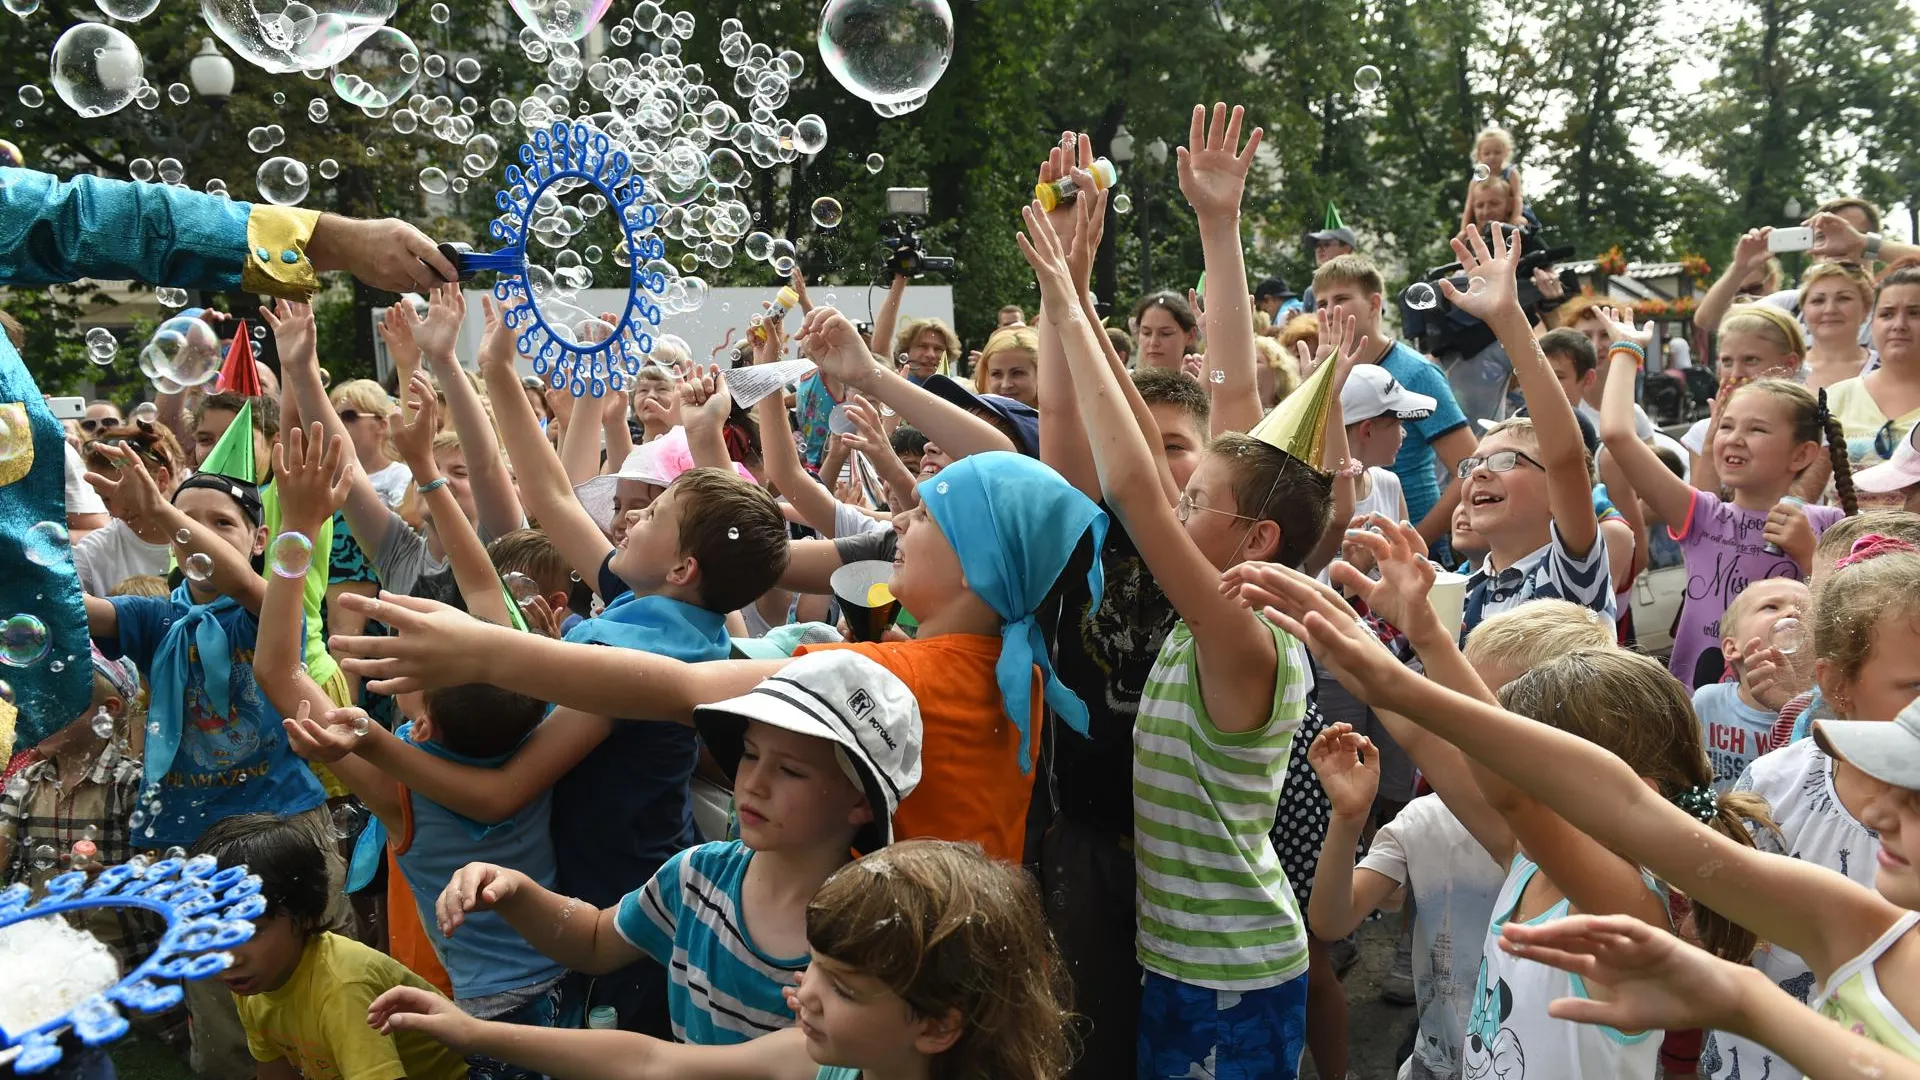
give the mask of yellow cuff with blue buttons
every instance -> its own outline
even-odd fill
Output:
[[[249,214],[247,227],[249,251],[244,261],[241,286],[245,291],[298,301],[307,301],[319,287],[316,273],[306,251],[320,216],[320,212],[289,207],[254,204]]]

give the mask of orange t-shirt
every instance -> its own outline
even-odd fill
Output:
[[[913,641],[802,646],[795,655],[833,648],[853,649],[887,668],[908,686],[918,700],[923,722],[922,773],[918,786],[902,803],[892,819],[896,840],[923,837],[979,843],[990,857],[1017,863],[1023,858],[1026,819],[1035,777],[1019,761],[1020,733],[1007,717],[995,670],[1002,644],[998,637],[956,634]],[[1031,748],[1037,759],[1043,716],[1043,691],[1036,666],[1032,691]]]

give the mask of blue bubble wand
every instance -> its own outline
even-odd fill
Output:
[[[473,252],[442,244],[442,250],[459,268],[462,281],[486,270],[499,274],[493,293],[502,302],[507,325],[518,330],[517,347],[549,385],[583,398],[621,390],[649,359],[662,312],[657,299],[668,288],[665,273],[645,270],[645,261],[665,258],[665,241],[649,234],[661,216],[659,206],[646,200],[645,180],[606,134],[580,122],[558,121],[519,149],[519,165],[508,165],[504,174],[507,186],[496,194],[496,204],[504,213],[490,224],[490,234],[505,245],[494,252]],[[590,340],[573,328],[551,325],[538,304],[545,296],[529,279],[526,243],[544,197],[575,191],[583,184],[596,188],[616,215],[628,250],[628,301],[610,332]]]
[[[177,1006],[185,996],[179,981],[203,979],[231,967],[234,958],[225,950],[249,940],[255,931],[253,920],[266,912],[260,879],[239,866],[219,869],[213,856],[203,855],[188,859],[169,859],[145,865],[138,860],[105,868],[88,885],[88,874],[74,871],[49,879],[39,900],[30,903],[34,892],[22,882],[0,891],[0,929],[45,917],[101,908],[140,909],[157,915],[167,924],[158,944],[142,963],[106,990],[92,996],[70,1010],[21,1033],[0,1029],[0,1065],[10,1057],[13,1070],[20,1075],[36,1075],[56,1065],[65,1055],[58,1038],[69,1028],[84,1046],[97,1047],[121,1038],[130,1029],[122,1008],[150,1015]]]

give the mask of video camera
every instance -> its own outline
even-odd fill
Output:
[[[1412,310],[1403,291],[1400,301],[1405,322],[1417,323],[1421,349],[1444,363],[1476,354],[1494,342],[1495,334],[1482,321],[1452,305],[1436,283],[1450,279],[1458,290],[1465,291],[1469,281],[1458,261],[1428,270],[1417,282],[1431,286],[1438,305],[1424,310]],[[1576,250],[1571,246],[1547,248],[1538,230],[1501,225],[1510,243],[1519,242],[1522,254],[1516,266],[1516,289],[1518,298],[1530,321],[1538,320],[1543,297],[1532,279],[1533,272],[1570,258]],[[1567,269],[1559,275],[1568,296],[1581,290],[1578,275]],[[1491,247],[1493,223],[1479,228]]]
[[[950,256],[937,256],[926,254],[918,231],[931,207],[927,188],[888,188],[886,195],[888,217],[880,221],[879,284],[888,284],[894,276],[920,277],[926,273],[947,273],[956,269],[956,260]]]

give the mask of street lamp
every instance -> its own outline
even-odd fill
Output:
[[[1796,196],[1790,196],[1786,202],[1783,208],[1786,219],[1793,221],[1801,221],[1802,205]]]
[[[211,38],[203,38],[200,48],[189,61],[189,80],[195,93],[217,107],[225,105],[235,86],[235,71],[231,61],[222,54]]]
[[[1116,164],[1125,165],[1133,159],[1134,139],[1123,123],[1117,129],[1109,143],[1111,158]]]

